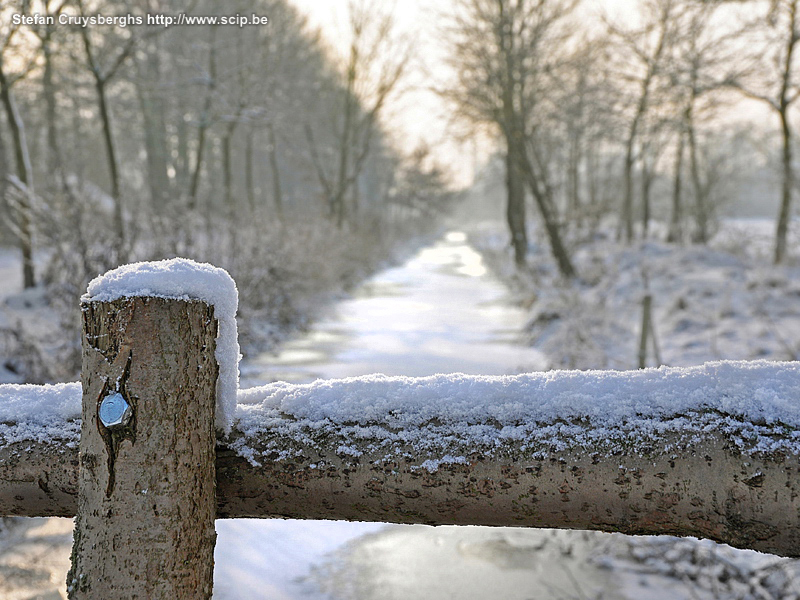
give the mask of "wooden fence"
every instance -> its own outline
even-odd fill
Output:
[[[354,436],[342,453],[339,439],[323,431],[301,438],[275,434],[261,444],[281,459],[254,461],[236,449],[245,434],[237,430],[218,439],[214,427],[217,325],[213,308],[200,301],[139,297],[83,304],[82,418],[79,445],[68,439],[6,440],[0,451],[0,515],[77,517],[68,586],[70,598],[210,598],[213,580],[214,519],[246,517],[360,520],[405,523],[549,527],[655,534],[691,535],[786,556],[800,556],[800,457],[792,450],[744,452],[725,430],[709,429],[686,443],[678,432],[667,433],[655,443],[645,439],[619,446],[610,455],[582,447],[534,448],[513,444],[493,454],[475,450],[458,460],[441,460],[434,469],[422,468],[413,448],[389,458],[376,445]],[[785,428],[760,424],[761,436],[786,436]]]

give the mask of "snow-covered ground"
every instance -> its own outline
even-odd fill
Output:
[[[21,268],[21,254],[16,248],[0,247],[0,383],[10,383],[60,381],[75,379],[80,375],[50,360],[50,355],[64,353],[65,348],[72,347],[77,351],[78,345],[63,339],[61,329],[58,325],[58,316],[48,302],[46,292],[42,287],[23,290]],[[41,268],[42,260],[36,262],[36,268]]]
[[[468,245],[464,232],[452,231],[437,242],[421,250],[403,264],[383,271],[356,289],[351,297],[338,303],[303,335],[287,341],[278,354],[267,352],[251,358],[242,365],[242,388],[273,381],[307,382],[319,378],[339,378],[376,372],[391,375],[421,376],[437,373],[503,374],[540,369],[545,365],[539,351],[519,344],[521,327],[525,319],[524,311],[508,302],[508,289],[495,278],[488,275],[481,255]]]
[[[770,223],[763,221],[728,221],[709,247],[693,246],[676,247],[653,240],[627,247],[613,242],[610,236],[579,248],[574,258],[581,281],[575,285],[562,286],[547,259],[539,264],[534,257],[548,253],[544,240],[536,248],[530,272],[523,277],[514,272],[505,248],[505,234],[496,228],[479,230],[470,238],[483,252],[492,268],[511,284],[529,308],[527,331],[532,345],[548,356],[550,368],[632,369],[637,367],[643,296],[651,293],[654,328],[661,361],[657,364],[652,345],[648,349],[647,365],[691,366],[714,360],[742,359],[796,360],[800,354],[800,267],[796,261],[776,267],[769,261],[772,238]]]

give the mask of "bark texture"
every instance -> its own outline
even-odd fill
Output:
[[[54,440],[47,435],[48,442],[16,441],[0,449],[0,516],[43,516],[73,517],[77,514],[78,504],[78,448],[76,440]]]
[[[277,517],[360,520],[407,523],[548,527],[613,531],[631,534],[690,535],[785,556],[800,556],[800,456],[777,453],[748,456],[721,433],[711,432],[684,450],[677,447],[678,440],[667,439],[656,445],[647,441],[609,457],[588,450],[552,451],[545,461],[510,452],[500,457],[470,456],[468,464],[443,465],[432,474],[410,461],[387,462],[367,454],[357,460],[338,458],[333,449],[307,448],[301,460],[265,462],[258,468],[219,442],[217,453],[217,518],[260,518]],[[19,441],[0,449],[0,514],[27,516],[74,516],[78,509],[78,483],[77,450],[66,441],[42,442]],[[152,506],[144,505],[144,517],[132,526],[141,527],[153,520]],[[145,562],[150,555],[150,544],[142,542],[139,548]],[[116,489],[121,485],[118,465]],[[325,466],[311,469],[310,463]]]
[[[134,598],[207,599],[212,595],[215,499],[215,436],[214,419],[215,391],[218,369],[214,354],[217,327],[212,308],[203,303],[155,298],[128,298],[109,303],[91,303],[83,305],[83,407],[79,456],[78,505],[71,569],[67,579],[69,598]],[[106,428],[98,418],[99,403],[108,394],[120,392],[134,411],[126,426]]]
[[[630,534],[694,536],[785,556],[800,556],[800,461],[796,455],[747,456],[721,435],[713,434],[686,450],[652,448],[647,442],[611,457],[585,450],[552,451],[546,460],[526,458],[523,454],[489,458],[484,455],[469,455],[467,464],[442,465],[434,474],[420,468],[417,460],[382,461],[381,456],[365,454],[356,461],[342,459],[333,452],[309,448],[303,460],[269,462],[256,468],[234,453],[217,449],[218,517],[264,517],[332,519],[402,523],[477,525],[597,530]]]

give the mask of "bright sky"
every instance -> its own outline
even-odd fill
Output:
[[[452,0],[441,0],[435,3],[428,0],[372,0],[378,6],[394,15],[396,32],[413,38],[417,60],[406,82],[409,88],[398,101],[392,103],[384,117],[384,125],[388,127],[401,150],[410,152],[421,143],[426,143],[439,161],[450,169],[457,183],[465,185],[471,182],[474,171],[493,149],[491,141],[486,139],[458,139],[466,137],[463,128],[453,123],[448,106],[429,88],[446,81],[449,71],[445,59],[445,49],[439,41],[448,11],[452,10]],[[350,0],[289,0],[308,17],[312,27],[320,29],[327,42],[342,54],[346,52],[348,39],[347,8]],[[598,14],[602,11],[617,20],[634,11],[635,0],[584,0],[582,9],[588,13]]]
[[[392,103],[384,117],[384,123],[392,133],[401,150],[410,151],[423,142],[429,145],[437,159],[452,169],[459,183],[465,184],[470,181],[475,160],[474,144],[454,142],[454,138],[458,132],[451,126],[447,108],[439,97],[428,88],[446,78],[447,70],[442,46],[437,42],[444,19],[442,14],[450,2],[433,3],[428,0],[400,0],[396,2],[384,1],[380,3],[381,8],[391,12],[395,20],[396,31],[403,36],[410,36],[414,41],[415,62],[406,81],[406,90],[398,101]],[[327,42],[344,55],[348,41],[347,10],[349,0],[289,0],[308,17],[312,27],[321,29]],[[487,155],[489,148],[477,155]]]
[[[390,105],[383,120],[401,150],[410,152],[422,142],[429,144],[435,157],[453,173],[456,183],[466,185],[470,183],[475,170],[494,148],[491,140],[478,138],[464,139],[465,131],[453,123],[447,106],[430,88],[446,81],[450,72],[445,59],[445,49],[440,41],[448,12],[452,10],[453,0],[372,0],[372,4],[392,13],[398,33],[413,37],[417,60],[407,81],[408,89],[399,100]],[[325,40],[342,54],[346,53],[348,39],[347,8],[350,0],[288,0],[307,16],[312,27],[321,29]],[[598,15],[605,15],[615,22],[623,22],[636,15],[636,0],[583,0],[579,8],[592,21],[601,22]],[[754,110],[755,120],[769,118],[760,106],[744,103],[734,109],[743,118],[747,118],[747,111]]]

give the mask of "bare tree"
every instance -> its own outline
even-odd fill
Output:
[[[648,0],[641,5],[645,25],[636,29],[624,29],[609,23],[609,29],[621,44],[622,51],[619,56],[629,63],[623,77],[629,81],[632,89],[631,95],[632,105],[630,119],[625,136],[624,185],[619,234],[624,234],[624,240],[630,244],[634,238],[634,201],[633,180],[636,157],[636,148],[645,119],[650,108],[652,95],[658,77],[663,74],[666,51],[670,43],[675,13],[675,0]]]
[[[757,46],[762,63],[747,75],[734,82],[735,87],[748,97],[762,102],[779,117],[782,141],[782,157],[781,161],[782,179],[780,209],[776,224],[774,263],[781,263],[786,257],[788,228],[791,215],[794,183],[793,154],[793,131],[789,111],[800,95],[800,82],[796,76],[797,47],[800,42],[800,29],[799,0],[770,0],[770,7],[765,20],[767,27],[761,29],[766,33],[764,43]]]
[[[58,114],[55,75],[54,44],[57,28],[55,23],[51,24],[45,20],[43,24],[32,26],[31,30],[39,38],[41,56],[43,61],[42,80],[42,90],[45,102],[46,135],[47,143],[46,164],[48,172],[52,174],[63,175],[62,170],[64,165],[58,128]],[[45,16],[50,16],[56,19],[66,8],[69,0],[43,0],[42,11]]]
[[[133,53],[137,76],[134,81],[141,112],[147,168],[147,180],[153,212],[157,214],[165,209],[170,199],[173,183],[169,174],[170,168],[165,89],[164,81],[169,75],[165,65],[164,57],[166,53],[163,43],[163,35],[151,37],[139,45],[138,52]]]
[[[89,27],[81,27],[80,30],[85,52],[88,69],[93,77],[102,129],[111,188],[111,196],[114,202],[113,211],[114,232],[117,241],[116,250],[119,260],[124,262],[127,252],[126,232],[117,147],[114,139],[108,89],[109,85],[133,51],[137,40],[133,34],[129,34],[119,49],[113,50],[108,47],[99,47],[94,40]],[[87,16],[86,0],[76,0],[81,16]]]
[[[667,242],[681,242],[683,238],[683,163],[685,151],[685,133],[682,129],[678,129],[677,134],[677,143],[674,156],[673,177],[671,203],[670,220],[667,237]]]
[[[488,126],[498,132],[505,143],[506,158],[507,217],[516,264],[522,266],[526,263],[527,239],[525,219],[525,184],[530,189],[541,215],[554,257],[562,274],[573,278],[575,271],[561,237],[547,162],[543,153],[542,142],[547,139],[547,123],[540,121],[537,112],[543,107],[542,100],[551,81],[548,73],[553,67],[552,60],[564,46],[565,34],[559,27],[574,7],[575,2],[565,1],[547,3],[528,0],[461,0],[451,33],[451,63],[456,71],[457,80],[453,90],[443,90],[443,95],[452,101],[463,118],[478,126]]]
[[[616,115],[620,112],[618,108],[618,99],[621,95],[608,67],[609,42],[603,35],[582,42],[559,61],[559,68],[550,70],[550,75],[553,81],[547,100],[552,106],[551,112],[559,131],[548,153],[556,164],[554,170],[563,172],[563,189],[564,225],[579,231],[589,215],[598,209],[597,203],[599,174],[595,158],[607,152],[607,148],[616,145],[618,124]]]
[[[16,168],[15,188],[17,193],[7,195],[13,199],[14,218],[11,222],[17,238],[22,255],[23,284],[26,289],[36,285],[33,257],[33,241],[31,217],[31,207],[34,191],[33,173],[25,129],[12,89],[15,84],[28,74],[35,64],[32,57],[15,73],[10,72],[7,60],[12,50],[15,50],[15,39],[20,35],[20,28],[9,19],[4,19],[9,23],[0,30],[0,95],[12,141]]]
[[[682,167],[682,156],[684,147],[688,148],[690,177],[694,200],[695,227],[692,240],[703,244],[709,241],[712,213],[711,196],[713,173],[704,171],[699,141],[700,131],[699,120],[712,121],[719,115],[720,103],[714,99],[714,93],[738,79],[747,65],[743,65],[734,42],[740,39],[743,32],[739,27],[724,24],[730,14],[720,14],[723,5],[716,3],[699,3],[694,0],[685,0],[679,15],[673,47],[670,80],[673,91],[678,96],[676,125],[679,151],[676,155],[676,178],[680,179],[679,167]],[[680,211],[680,185],[677,180],[673,189],[673,213],[670,238],[678,238]]]
[[[217,71],[216,28],[211,26],[208,30],[208,66],[203,75],[203,80],[206,88],[203,106],[199,119],[194,165],[191,172],[190,185],[188,193],[189,203],[189,208],[193,210],[196,206],[201,174],[204,163],[204,154],[206,146],[206,134],[212,123],[212,110],[217,82]]]
[[[350,45],[343,67],[342,80],[333,91],[338,97],[336,120],[336,139],[333,149],[333,164],[326,164],[319,151],[319,141],[310,124],[306,125],[305,130],[312,160],[319,182],[325,195],[329,215],[341,228],[347,212],[346,202],[369,157],[378,121],[391,95],[396,92],[409,63],[411,47],[407,41],[398,39],[393,33],[393,20],[390,14],[380,14],[363,0],[352,0],[349,5],[349,25]]]
[[[642,239],[648,239],[650,224],[652,216],[652,187],[657,174],[658,164],[667,146],[668,136],[667,128],[668,122],[664,119],[653,119],[641,130],[640,157],[641,216]]]

